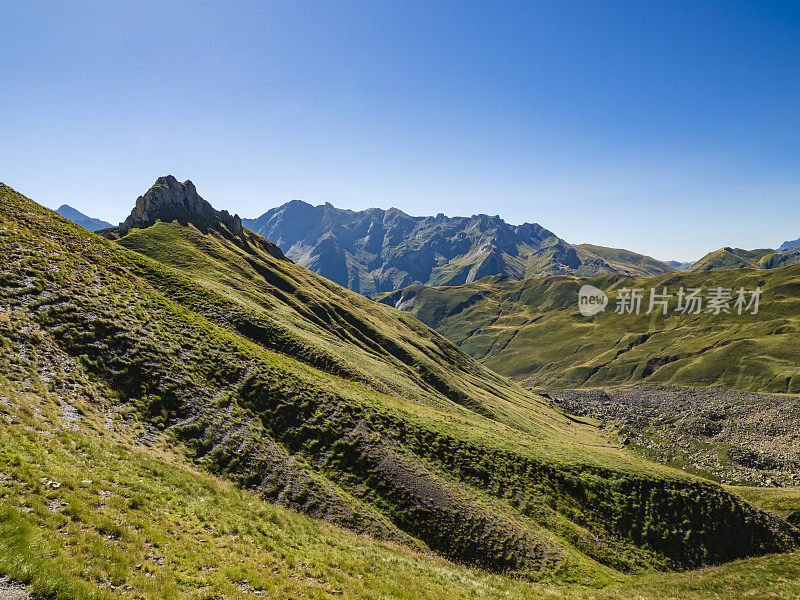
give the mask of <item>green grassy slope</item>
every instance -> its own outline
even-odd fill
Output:
[[[758,249],[749,251],[737,248],[725,247],[707,254],[687,269],[694,272],[741,268],[749,268],[770,269],[792,265],[800,262],[800,252],[796,251],[781,252],[770,249]]]
[[[612,248],[589,244],[581,244],[576,247],[598,256],[617,272],[632,276],[643,277],[661,274],[667,272],[671,272],[676,270],[668,264],[648,256],[622,249]]]
[[[684,573],[618,577],[618,581],[603,589],[539,584],[472,569],[392,543],[382,543],[268,503],[222,479],[200,471],[174,448],[155,442],[141,443],[142,428],[120,417],[109,418],[102,403],[86,394],[99,393],[88,380],[70,396],[57,382],[70,372],[42,372],[40,357],[11,354],[11,345],[2,345],[0,358],[6,366],[0,384],[0,521],[0,572],[26,584],[42,596],[62,600],[223,598],[314,599],[336,597],[372,599],[549,598],[568,600],[665,600],[679,596],[686,599],[765,597],[790,600],[800,595],[800,553],[772,555]],[[7,313],[0,313],[3,340],[14,339]],[[58,354],[56,347],[45,353]]]
[[[511,425],[535,431],[539,426],[530,420],[532,416],[545,422],[560,418],[538,398],[528,395],[521,397],[519,389],[464,355],[449,341],[405,315],[368,300],[324,279],[301,267],[260,250],[259,245],[269,246],[269,242],[249,232],[244,248],[217,234],[206,235],[191,227],[184,227],[176,223],[160,223],[145,230],[136,230],[119,240],[120,245],[136,250],[178,270],[164,273],[157,282],[160,291],[179,302],[191,304],[193,309],[214,321],[227,326],[263,345],[331,374],[367,384],[382,393],[395,394],[463,415],[470,415],[473,411],[497,417]]]
[[[689,271],[704,271],[724,269],[743,268],[752,268],[756,267],[759,260],[765,256],[774,252],[773,250],[765,249],[761,249],[750,251],[737,248],[724,247],[718,250],[711,252],[700,259],[689,268]]]
[[[787,520],[796,525],[800,525],[800,488],[796,488],[733,486],[728,486],[728,490],[740,496],[760,508]]]
[[[607,583],[623,572],[699,565],[794,548],[800,539],[799,531],[724,492],[721,488],[638,459],[605,440],[592,425],[567,418],[542,400],[486,370],[410,317],[340,288],[281,258],[267,241],[247,232],[242,239],[220,230],[201,235],[190,226],[156,225],[121,241],[137,251],[90,234],[3,186],[0,190],[0,246],[6,259],[0,267],[6,375],[31,362],[44,379],[21,378],[36,393],[75,394],[140,432],[136,439],[181,447],[202,468],[226,477],[276,503],[377,538],[435,552],[462,563],[536,579]]]
[[[429,288],[416,285],[383,297],[383,301],[407,310],[458,344],[461,349],[495,370],[531,387],[591,387],[647,382],[683,385],[718,385],[746,390],[800,393],[800,265],[771,270],[742,269],[699,273],[675,273],[644,279],[603,276],[579,280],[561,277],[515,282],[490,278],[457,288]],[[690,287],[763,288],[758,315],[654,313],[646,316],[649,289],[666,287],[674,294],[680,286]],[[612,300],[606,311],[593,317],[584,317],[577,311],[577,291],[586,282],[610,293]],[[616,292],[624,287],[645,288],[642,315],[614,313]]]

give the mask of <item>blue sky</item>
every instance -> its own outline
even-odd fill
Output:
[[[69,204],[93,216],[117,223],[160,174],[194,180],[201,194],[213,204],[252,217],[293,198],[355,209],[396,206],[411,214],[499,214],[510,222],[537,221],[567,240],[628,248],[664,259],[692,259],[721,246],[768,247],[800,236],[800,2],[440,2],[24,2],[0,0],[0,110],[3,142],[0,146],[0,180],[47,206]]]

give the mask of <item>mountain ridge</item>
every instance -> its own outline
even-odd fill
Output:
[[[778,249],[780,251],[786,251],[791,250],[800,249],[800,238],[793,240],[789,240],[782,243]]]
[[[356,211],[338,208],[329,203],[315,206],[299,200],[294,200],[266,212],[256,219],[242,219],[245,226],[277,244],[287,256],[302,265],[346,287],[369,296],[419,282],[434,285],[458,285],[493,275],[502,275],[519,280],[534,276],[559,274],[588,275],[604,272],[619,272],[636,275],[670,272],[673,268],[660,261],[630,252],[595,246],[570,244],[537,223],[509,224],[496,215],[479,214],[468,217],[448,217],[441,213],[434,216],[413,217],[396,208]],[[620,252],[636,258],[631,262],[620,261]]]
[[[748,250],[727,246],[714,251],[710,252],[689,266],[686,271],[693,272],[714,271],[718,270],[750,268],[755,269],[771,269],[793,265],[800,262],[800,249],[783,251],[766,248],[762,249]]]

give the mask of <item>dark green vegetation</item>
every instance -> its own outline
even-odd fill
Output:
[[[564,416],[549,403],[487,370],[410,316],[343,289],[286,260],[274,245],[225,219],[202,225],[158,222],[112,242],[81,229],[2,186],[0,220],[0,358],[5,419],[1,449],[7,490],[0,527],[5,527],[0,568],[70,598],[112,584],[119,594],[165,597],[194,593],[236,595],[236,585],[267,587],[275,597],[300,595],[289,573],[303,568],[298,587],[310,577],[325,580],[313,592],[319,597],[340,584],[354,595],[403,597],[399,584],[463,596],[478,588],[522,590],[523,583],[471,572],[412,553],[433,551],[456,561],[533,580],[606,584],[627,579],[627,573],[695,566],[797,548],[800,531],[711,484],[644,461],[611,443],[590,423]],[[390,543],[385,546],[266,505],[212,477],[191,471],[191,464],[232,481],[270,501]],[[382,584],[368,578],[367,563],[379,556],[396,561]],[[169,200],[191,200],[189,190],[164,181],[144,197],[151,201],[172,190]],[[253,545],[274,557],[263,562],[236,563],[237,553],[252,552]],[[288,550],[298,539],[322,541]],[[109,511],[96,504],[107,490]]]
[[[606,271],[641,276],[673,271],[672,267],[654,259],[627,251],[588,245],[573,246],[537,224],[509,225],[497,216],[482,215],[449,218],[442,214],[432,217],[412,217],[396,209],[373,209],[357,212],[335,208],[329,204],[315,207],[295,199],[254,219],[244,219],[244,225],[274,242],[292,259],[311,270],[353,290],[369,295],[390,291],[415,283],[435,285],[459,285],[491,275],[502,275],[518,280],[528,277],[559,274],[592,275]]]
[[[800,387],[800,265],[771,270],[738,269],[697,273],[673,273],[645,279],[608,275],[579,280],[565,276],[516,282],[491,277],[459,288],[414,286],[383,296],[382,301],[408,311],[452,340],[463,350],[496,371],[529,387],[550,388],[600,387],[644,382],[677,385],[715,386],[765,392],[799,393]],[[752,290],[759,286],[763,289],[758,314],[684,314],[674,312],[676,299],[672,299],[671,312],[646,314],[651,287],[661,291],[665,285],[674,295],[680,287],[709,289],[717,287]],[[586,318],[578,312],[577,292],[585,282],[606,291],[612,299],[605,312]],[[620,288],[644,288],[641,314],[615,314],[615,302]]]
[[[784,251],[777,251],[770,249],[760,249],[749,251],[737,248],[725,247],[708,254],[690,266],[688,270],[693,272],[743,268],[771,269],[800,263],[800,251],[796,249]]]

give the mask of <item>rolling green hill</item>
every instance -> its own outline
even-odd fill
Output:
[[[770,270],[735,269],[696,273],[674,273],[640,280],[611,275],[582,279],[556,277],[515,282],[493,278],[454,288],[409,287],[381,297],[383,302],[404,309],[449,338],[463,350],[496,371],[530,387],[597,387],[645,382],[678,385],[718,386],[765,392],[800,393],[800,265]],[[657,310],[647,316],[649,289],[666,287],[674,293],[680,288],[701,288],[762,289],[759,314],[684,314],[674,312],[675,298],[667,316]],[[613,298],[605,312],[586,318],[578,312],[577,296],[580,286],[588,283],[608,292]],[[614,300],[621,288],[645,289],[641,314],[616,314]]]
[[[589,244],[580,244],[576,247],[601,258],[610,267],[609,271],[628,275],[645,277],[670,272],[675,269],[671,265],[648,256],[622,249],[612,248]]]
[[[196,561],[241,547],[239,537],[258,540],[277,556],[277,573],[304,561],[302,572],[330,572],[348,551],[284,549],[292,534],[271,535],[275,519],[287,528],[332,532],[338,529],[272,508],[243,508],[259,498],[386,543],[383,547],[346,533],[324,534],[333,546],[368,548],[364,552],[436,567],[411,552],[434,553],[465,565],[533,580],[604,585],[636,573],[699,566],[797,548],[800,530],[703,480],[640,459],[604,437],[592,423],[563,415],[548,401],[491,372],[411,316],[353,293],[287,260],[275,245],[239,226],[237,218],[212,209],[189,184],[162,177],[140,200],[125,227],[104,239],[74,225],[4,186],[0,187],[0,341],[4,411],[15,428],[3,429],[4,482],[11,482],[0,523],[8,532],[3,569],[35,580],[50,573],[57,587],[66,576],[90,586],[127,585],[152,598],[162,584],[159,578],[147,589],[148,572],[175,586],[175,598],[210,578],[218,588],[250,578],[246,567],[218,579]],[[211,505],[229,506],[225,537],[199,557],[163,536],[176,525],[169,515],[193,515],[180,523],[179,539],[195,545],[212,536],[216,518],[191,502],[203,484]],[[166,567],[165,546],[170,550],[169,568],[132,573],[137,555]],[[41,540],[14,562],[13,540]],[[246,496],[207,474],[226,479],[255,494]],[[94,492],[113,510],[96,512]],[[166,511],[144,522],[147,509]],[[159,222],[160,210],[178,220]],[[170,492],[181,480],[187,492]],[[66,533],[53,539],[53,526]],[[430,577],[417,569],[409,577]]]
[[[688,270],[694,272],[741,268],[747,268],[770,269],[792,265],[800,262],[800,250],[777,251],[769,249],[760,249],[749,251],[737,248],[725,247],[708,254],[690,266]]]

